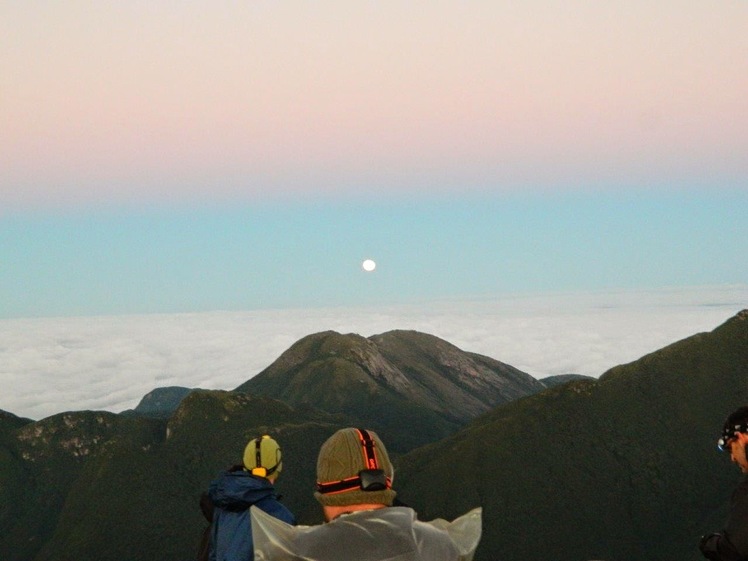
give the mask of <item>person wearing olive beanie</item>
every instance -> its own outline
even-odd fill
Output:
[[[326,523],[316,526],[290,526],[252,507],[252,529],[255,546],[255,561],[284,561],[292,559],[311,561],[380,561],[396,559],[406,561],[471,561],[481,536],[481,508],[476,508],[451,523],[441,519],[428,522],[419,521],[414,510],[404,506],[395,506],[396,493],[393,488],[394,470],[385,446],[375,431],[359,428],[345,428],[334,433],[321,447],[317,463],[317,482],[314,496],[322,506]]]

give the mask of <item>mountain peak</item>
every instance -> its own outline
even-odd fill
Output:
[[[170,386],[157,388],[145,395],[133,411],[134,413],[148,416],[168,418],[179,405],[183,399],[193,391],[193,389],[179,386]]]
[[[544,389],[544,385],[525,373],[487,357],[467,352],[435,336],[415,331],[394,330],[367,338],[354,334],[341,334],[334,331],[327,331],[306,336],[295,343],[272,364],[236,389],[282,400],[295,406],[304,404],[313,406],[329,413],[342,413],[370,423],[371,429],[390,424],[392,430],[418,425],[445,434],[495,406]],[[387,408],[399,411],[400,418],[383,420],[381,412]]]

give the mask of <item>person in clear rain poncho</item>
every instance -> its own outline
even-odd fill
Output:
[[[393,470],[386,449],[376,433],[369,430],[346,428],[338,431],[323,444],[319,454],[317,466],[317,489],[315,496],[322,506],[327,523],[317,526],[291,526],[253,507],[251,512],[256,561],[287,561],[294,560],[317,561],[471,561],[481,536],[481,508],[474,509],[450,523],[441,519],[428,522],[419,521],[414,510],[404,506],[392,506],[396,495],[392,488]]]

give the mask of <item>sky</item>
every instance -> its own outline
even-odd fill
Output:
[[[526,321],[511,326],[517,340],[532,339],[540,301],[552,317],[570,301],[579,303],[592,338],[604,333],[592,302],[601,294],[616,294],[616,338],[632,329],[647,334],[652,321],[631,322],[656,312],[673,327],[661,331],[660,343],[713,327],[746,306],[748,239],[748,38],[748,4],[742,0],[682,3],[670,1],[386,2],[82,2],[29,2],[0,3],[0,375],[23,395],[32,371],[44,384],[88,363],[36,363],[67,328],[95,361],[114,365],[92,374],[96,395],[87,401],[69,395],[47,406],[13,398],[0,406],[40,415],[88,403],[119,407],[135,399],[117,381],[127,370],[127,343],[119,360],[99,353],[111,334],[124,341],[141,340],[148,321],[227,321],[226,328],[257,320],[276,344],[250,363],[254,372],[298,337],[334,326],[369,334],[414,325],[432,329],[476,349],[495,349],[491,334],[503,330],[503,302],[527,302]],[[596,373],[631,355],[603,354],[598,348],[574,358],[538,363],[528,355],[516,359],[538,373],[557,373],[562,366]],[[679,294],[683,301],[641,312],[631,294]],[[154,336],[161,356],[175,356],[180,335],[165,328]],[[577,339],[559,326],[547,348],[565,348]],[[443,325],[418,320],[449,302]],[[212,383],[183,369],[183,379],[218,388],[219,373]],[[376,324],[359,323],[361,315],[388,318]],[[470,327],[470,319],[483,325],[483,342]],[[371,273],[360,268],[364,258],[378,263]],[[458,336],[446,323],[462,326],[469,337]],[[677,310],[695,314],[687,323]]]

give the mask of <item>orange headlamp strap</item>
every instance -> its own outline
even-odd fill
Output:
[[[375,445],[368,432],[363,429],[356,429],[361,439],[364,461],[366,469],[379,469],[379,468],[376,456]]]

